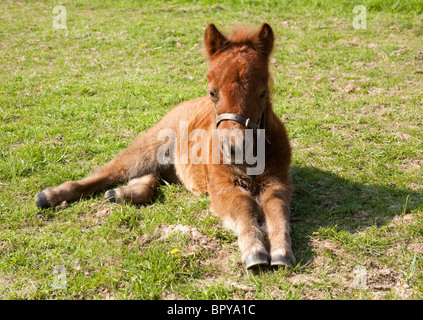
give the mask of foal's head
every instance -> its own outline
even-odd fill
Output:
[[[256,33],[243,29],[237,29],[229,40],[212,23],[207,27],[204,37],[205,47],[210,63],[207,79],[210,98],[214,103],[217,116],[226,113],[238,115],[256,124],[260,123],[267,104],[270,103],[268,88],[269,78],[269,71],[268,64],[269,56],[273,48],[274,36],[272,28],[265,22]],[[229,117],[218,124],[218,129],[239,130],[243,143],[245,124],[233,120]],[[237,147],[232,139],[232,150]]]

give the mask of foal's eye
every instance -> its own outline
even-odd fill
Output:
[[[265,98],[267,94],[267,90],[263,91],[263,93],[258,97],[261,98]]]
[[[210,96],[212,99],[216,99],[217,98],[217,94],[210,90],[209,91]]]

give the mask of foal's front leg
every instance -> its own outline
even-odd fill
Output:
[[[265,216],[265,223],[268,235],[270,246],[270,258],[272,266],[280,265],[291,266],[295,261],[293,253],[292,254],[289,221],[290,219],[290,203],[292,192],[291,184],[288,182],[285,184],[281,183],[269,185],[262,191],[260,200]]]
[[[262,211],[255,199],[251,195],[235,186],[224,186],[214,185],[210,191],[210,197],[212,209],[223,221],[224,225],[233,230],[238,237],[238,242],[242,256],[241,258],[247,269],[259,265],[268,265],[269,261],[267,251],[264,244],[264,240],[262,232],[258,224],[257,219],[260,214],[262,215]]]

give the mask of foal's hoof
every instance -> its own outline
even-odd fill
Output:
[[[104,198],[107,200],[111,202],[117,202],[116,199],[116,194],[115,190],[109,190],[105,193]]]
[[[276,255],[271,255],[271,260],[270,265],[273,266],[285,266],[290,267],[293,265],[294,261],[290,256],[286,255],[278,254],[274,254]]]
[[[44,192],[39,192],[35,197],[36,206],[40,208],[46,208],[50,207],[50,204],[49,204],[46,196]]]
[[[269,264],[269,262],[268,255],[264,253],[254,253],[256,254],[251,254],[246,258],[244,262],[246,269],[250,269],[257,266],[268,266]]]

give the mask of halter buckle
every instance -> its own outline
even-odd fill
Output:
[[[245,122],[245,127],[248,128],[249,126],[250,119],[248,118]]]

